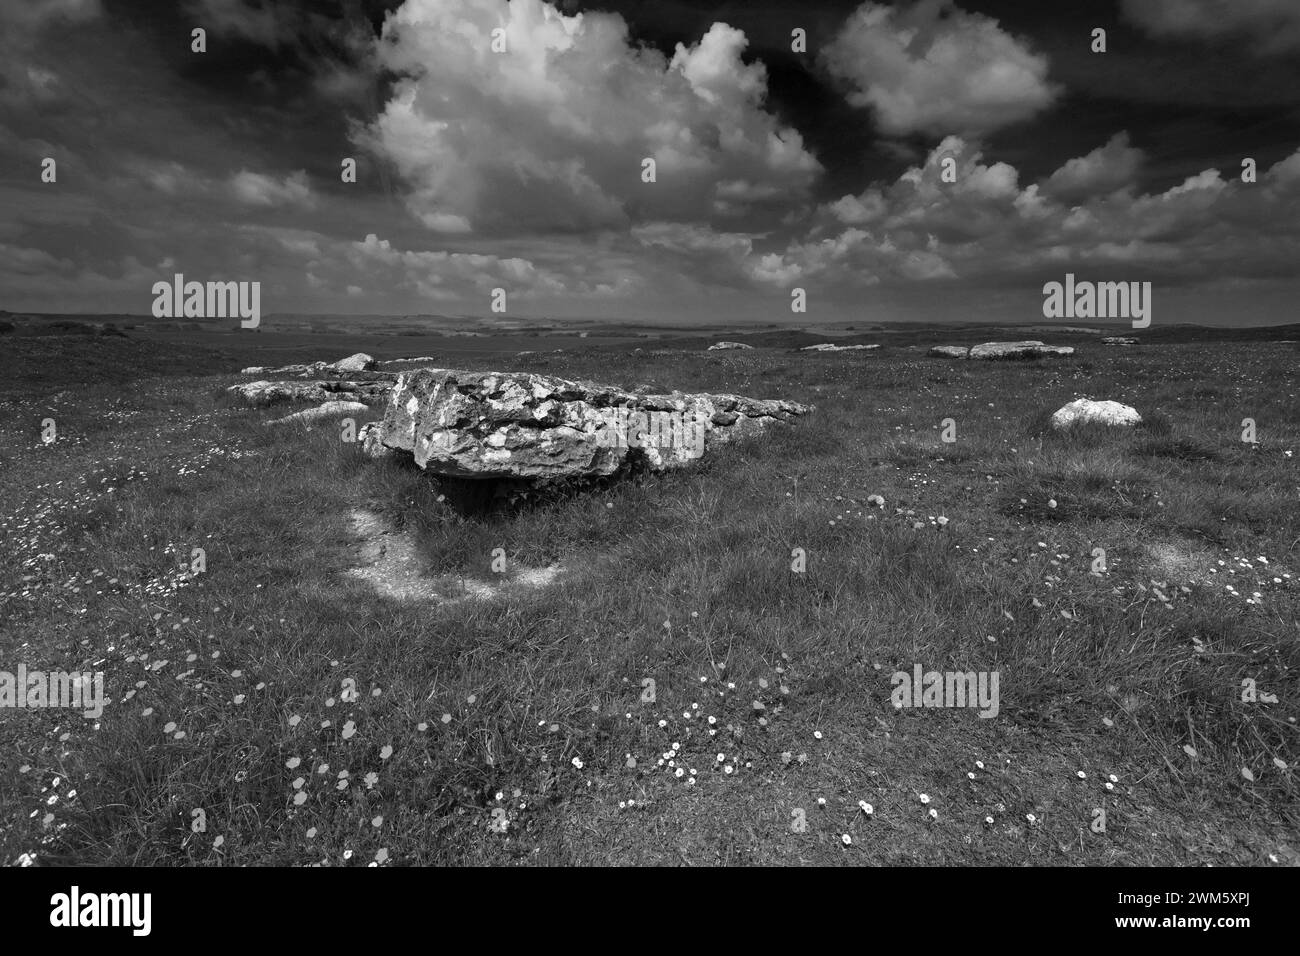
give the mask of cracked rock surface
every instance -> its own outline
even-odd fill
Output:
[[[609,476],[637,460],[656,472],[686,466],[720,443],[740,436],[760,433],[774,423],[787,422],[812,410],[811,406],[779,400],[760,400],[733,395],[672,392],[666,395],[639,394],[613,386],[528,373],[479,372],[444,369],[421,369],[400,375],[374,445],[411,452],[417,465],[431,473],[455,477],[541,479]]]

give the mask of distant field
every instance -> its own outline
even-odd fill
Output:
[[[97,722],[60,710],[6,710],[0,724],[0,861],[43,864],[824,863],[1091,865],[1300,865],[1297,722],[1300,717],[1300,352],[1295,344],[1218,340],[1105,348],[1091,335],[1025,335],[1077,346],[1073,358],[995,364],[925,358],[924,345],[1008,337],[1004,332],[914,330],[845,338],[885,344],[874,352],[811,355],[790,350],[823,337],[785,330],[752,337],[755,351],[706,353],[712,334],[623,341],[289,334],[0,337],[0,669],[104,670],[110,704]],[[284,409],[246,410],[224,396],[241,366],[337,358],[360,349],[386,359],[430,354],[449,364],[812,402],[818,411],[794,425],[724,449],[689,471],[610,484],[509,510],[464,514],[418,469],[367,460],[333,428],[264,429]],[[922,669],[998,672],[1001,709],[988,720],[969,710],[894,709],[890,674]],[[1052,410],[1080,395],[1132,403],[1147,419],[1136,430],[1058,435],[1043,426]],[[403,554],[429,586],[423,600],[400,601],[354,571]],[[559,567],[549,584],[508,586],[522,572]],[[1256,421],[1258,444],[1241,441],[1244,418]],[[190,574],[194,547],[205,550],[204,572]],[[54,444],[40,441],[45,418],[58,425]],[[505,552],[508,574],[493,574],[495,549]],[[791,571],[793,549],[806,553],[806,571]],[[939,440],[948,417],[958,440]]]

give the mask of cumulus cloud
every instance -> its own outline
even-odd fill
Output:
[[[742,266],[755,281],[784,285],[815,280],[824,288],[861,286],[892,279],[921,279],[1011,277],[1047,267],[1123,264],[1156,269],[1189,282],[1225,270],[1244,271],[1253,276],[1290,277],[1300,241],[1300,150],[1261,173],[1257,184],[1245,184],[1207,168],[1160,193],[1136,194],[1131,177],[1141,156],[1121,133],[1100,149],[1066,163],[1042,182],[1021,186],[1018,171],[1007,163],[986,163],[979,147],[958,137],[946,137],[924,160],[887,185],[880,184],[822,206],[808,238],[790,243],[784,252],[746,255]],[[954,160],[955,182],[946,182],[943,172],[945,159]]]
[[[1127,131],[1117,134],[1105,145],[1081,157],[1071,159],[1049,177],[1042,185],[1044,193],[1067,202],[1111,192],[1131,186],[1143,161],[1142,150],[1130,146]]]
[[[434,232],[487,233],[572,232],[626,226],[633,221],[658,220],[690,221],[717,215],[738,215],[778,194],[788,198],[804,193],[821,168],[794,129],[783,126],[765,110],[766,68],[741,59],[747,43],[743,32],[717,22],[694,45],[679,44],[671,58],[629,42],[627,25],[618,15],[595,12],[567,16],[541,0],[408,0],[386,20],[376,59],[402,77],[376,121],[356,133],[356,140],[390,162],[410,186],[406,201],[412,213]],[[655,159],[656,183],[642,182],[642,161]],[[505,52],[493,51],[493,30],[504,30]]]
[[[1028,118],[1054,102],[1056,90],[1047,81],[1048,60],[999,27],[997,20],[959,9],[949,0],[920,0],[908,6],[892,7],[866,1],[853,13],[821,57],[828,71],[848,87],[848,99],[853,105],[871,108],[882,131],[891,134],[982,134]]]
[[[1222,37],[1245,37],[1259,53],[1273,55],[1300,50],[1300,4],[1293,0],[1122,0],[1122,10],[1126,19],[1142,27],[1154,36],[1211,39]]]

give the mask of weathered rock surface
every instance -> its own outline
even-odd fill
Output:
[[[881,348],[879,344],[839,345],[828,343],[821,343],[800,348],[799,351],[834,352],[860,350],[869,350]]]
[[[1093,423],[1116,426],[1134,426],[1142,421],[1141,415],[1133,407],[1113,401],[1097,401],[1086,399],[1077,399],[1060,408],[1052,415],[1051,422],[1052,427],[1057,430],[1067,429],[1077,424],[1086,424]]]
[[[721,341],[708,347],[707,351],[728,350],[733,350],[737,349],[746,350],[750,350],[754,347],[740,342]]]
[[[382,422],[370,422],[361,426],[357,433],[357,440],[365,454],[371,458],[378,459],[389,457],[394,454],[394,450],[382,445]]]
[[[735,437],[760,433],[768,426],[810,412],[812,407],[791,402],[758,400],[732,395],[688,394],[646,395],[622,390],[618,387],[533,374],[424,369],[402,374],[392,394],[377,442],[387,448],[409,451],[419,466],[435,474],[464,478],[541,479],[608,476],[635,462],[643,462],[654,472],[686,466],[712,448]],[[647,419],[639,424],[627,414],[645,413]]]
[[[1109,346],[1130,346],[1139,344],[1139,340],[1135,337],[1117,336],[1108,336],[1101,339],[1102,344]]]
[[[348,401],[328,401],[315,408],[305,410],[277,419],[266,422],[266,426],[297,423],[306,425],[310,425],[331,418],[345,415],[369,412],[369,407],[363,403]]]
[[[414,357],[390,360],[384,360],[381,364],[387,365],[414,362],[434,362],[438,360],[434,357],[430,356],[421,356],[419,357]]]
[[[386,398],[393,389],[392,382],[339,380],[303,382],[275,382],[260,380],[253,382],[229,387],[227,391],[236,394],[251,405],[266,406],[287,402],[324,402],[334,400],[345,400],[375,404]]]

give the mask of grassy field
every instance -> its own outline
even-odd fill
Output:
[[[777,864],[1298,865],[1297,719],[1300,715],[1300,424],[1295,344],[1211,342],[1115,349],[1082,339],[1072,359],[995,363],[936,360],[897,341],[869,353],[589,348],[476,361],[474,366],[813,402],[816,413],[669,476],[636,478],[509,510],[465,514],[420,470],[366,459],[333,428],[263,428],[285,409],[246,410],[223,395],[255,354],[57,335],[0,342],[0,669],[103,670],[110,703],[97,721],[60,709],[0,711],[0,862],[39,865]],[[890,674],[922,669],[998,672],[1001,709],[987,720],[970,709],[894,709]],[[1079,394],[1134,404],[1147,421],[1132,431],[1051,433],[1046,416]],[[388,555],[428,588],[388,592],[354,571]],[[276,361],[339,358],[304,346]],[[1256,421],[1258,444],[1242,442],[1242,419]],[[55,419],[58,440],[41,442],[44,418]],[[945,418],[955,420],[956,442],[940,440]]]

